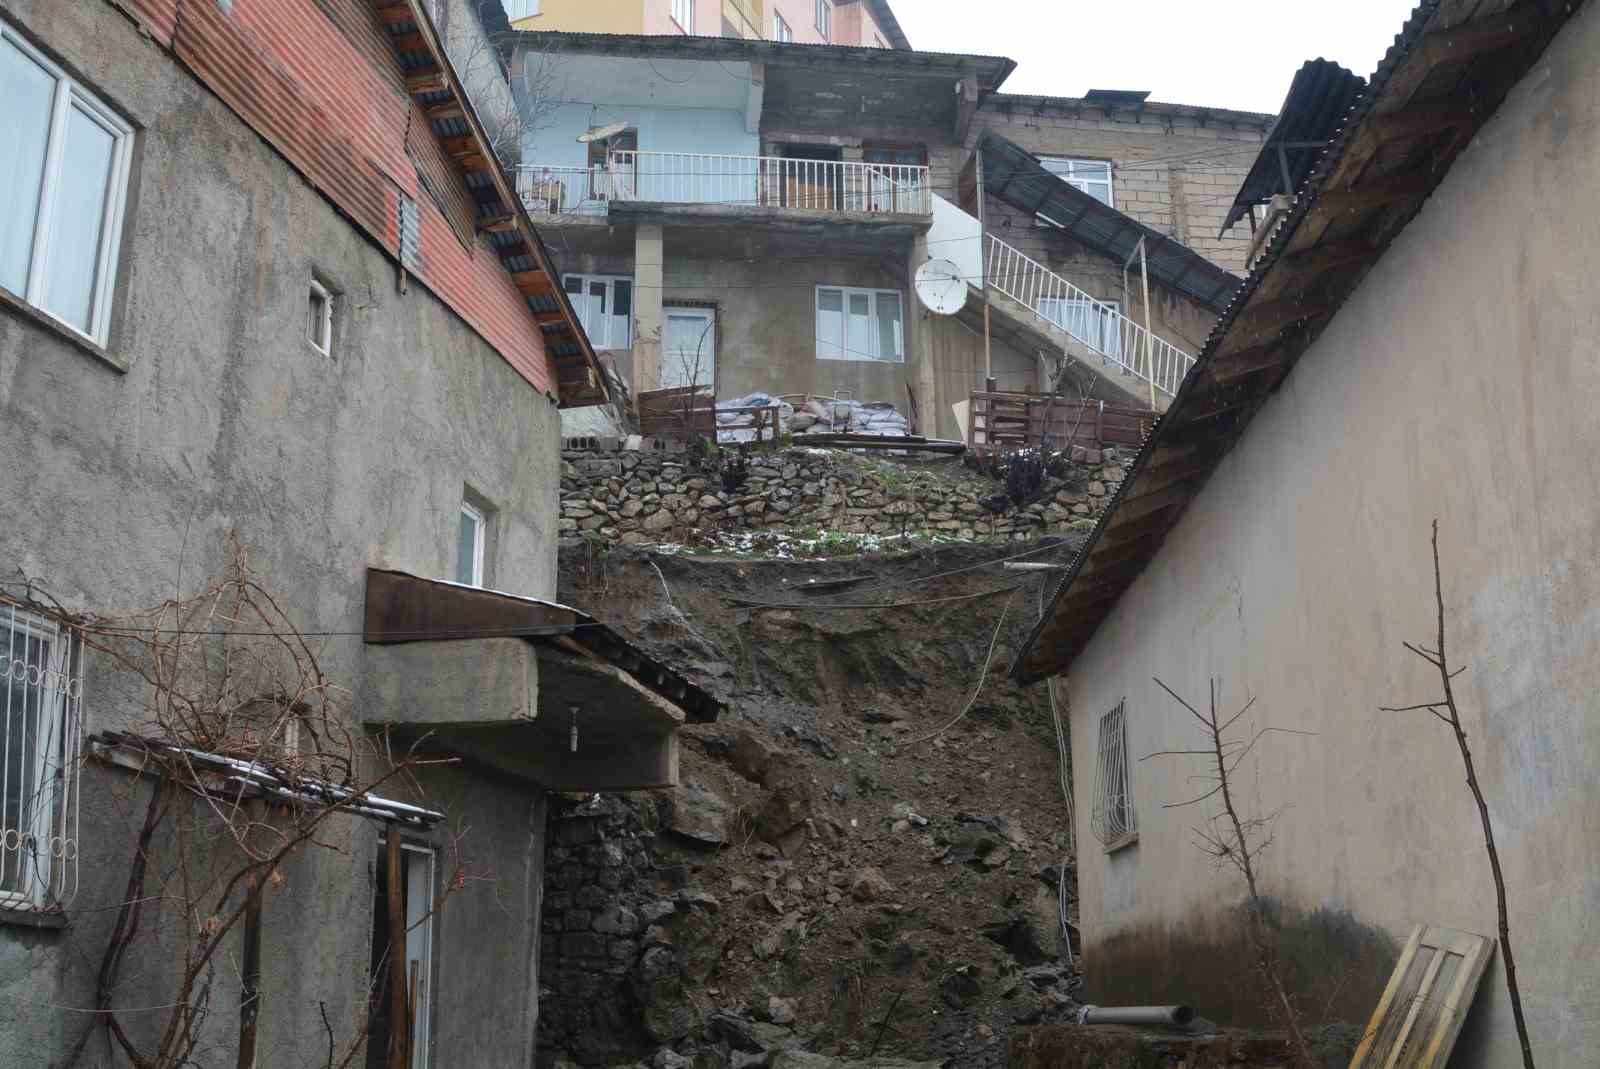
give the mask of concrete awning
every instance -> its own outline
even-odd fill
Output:
[[[361,696],[364,722],[433,748],[444,749],[509,774],[560,791],[622,790],[676,785],[678,765],[677,730],[685,721],[715,721],[720,703],[586,614],[561,604],[369,568],[365,628],[366,651]]]

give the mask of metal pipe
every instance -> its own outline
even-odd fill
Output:
[[[1193,1008],[1184,1005],[1114,1007],[1086,1005],[1078,1009],[1077,1020],[1080,1025],[1097,1024],[1116,1024],[1158,1026],[1183,1026],[1189,1024],[1195,1016]]]

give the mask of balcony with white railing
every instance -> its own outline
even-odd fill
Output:
[[[584,167],[522,166],[518,172],[519,191],[530,211],[540,215],[606,214],[614,204],[690,205],[794,210],[799,212],[930,218],[934,207],[927,166],[734,155],[618,150],[609,154],[605,163]]]
[[[1109,366],[1142,382],[1164,402],[1174,396],[1195,361],[1193,357],[1122,314],[1117,306],[1095,298],[1015,248],[989,234],[986,258],[987,281],[991,289],[1005,295],[1089,350]]]

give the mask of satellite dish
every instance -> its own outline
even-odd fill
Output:
[[[960,269],[953,261],[946,259],[932,259],[919,266],[915,273],[914,281],[915,291],[921,303],[934,314],[951,315],[961,310],[967,299],[967,282]]]
[[[633,130],[634,126],[632,122],[622,121],[599,127],[593,127],[577,137],[578,143],[587,143],[606,140],[619,134]]]

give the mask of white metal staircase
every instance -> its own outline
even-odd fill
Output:
[[[1164,400],[1172,398],[1194,362],[1194,357],[1154,334],[1121,313],[1116,306],[1098,300],[1053,271],[991,234],[987,241],[985,272],[989,286],[1065,333],[1108,364],[1152,387]]]

